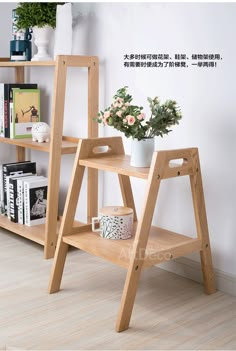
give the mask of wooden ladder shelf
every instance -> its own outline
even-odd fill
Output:
[[[192,253],[196,251],[200,251],[202,269],[206,294],[215,293],[215,285],[210,246],[206,213],[198,152],[198,148],[154,152],[150,168],[135,168],[130,166],[129,157],[125,155],[121,137],[112,138],[97,138],[80,140],[75,159],[72,178],[68,193],[51,274],[49,286],[49,293],[56,293],[60,288],[64,265],[69,246],[75,247],[114,263],[128,269],[116,325],[116,331],[120,332],[128,329],[140,276],[142,269],[150,267],[159,263]],[[84,173],[85,167],[94,169],[114,172],[118,174],[124,205],[133,208],[135,223],[135,234],[132,239],[124,240],[109,240],[101,238],[98,233],[93,232],[90,224],[77,228],[73,227],[75,213]],[[165,179],[187,175],[190,177],[191,188],[197,233],[196,239],[152,226],[152,219],[161,181]],[[138,221],[129,176],[147,179],[146,191],[141,215]],[[173,166],[171,162],[177,159],[183,159],[182,164]]]

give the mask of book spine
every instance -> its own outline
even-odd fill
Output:
[[[3,166],[2,171],[3,187],[3,200],[5,213],[6,213],[7,207],[7,187],[6,180],[7,174],[7,170],[6,166]]]
[[[13,100],[10,100],[9,103],[9,113],[10,119],[9,117],[10,123],[10,138],[13,139],[14,137],[14,131],[13,116]]]
[[[25,225],[31,226],[30,225],[30,204],[29,189],[29,185],[26,181],[24,184],[24,219]]]
[[[11,137],[10,136],[9,116],[9,86],[10,85],[6,84],[4,86],[4,136],[7,138]]]
[[[11,205],[10,207],[10,211],[11,221],[17,223],[18,223],[18,201],[17,184],[17,179],[11,179],[10,182],[11,183],[13,184],[13,188],[14,204],[14,215],[12,215],[11,210]]]
[[[9,206],[8,215],[9,219],[12,219],[10,220],[14,222],[16,221],[15,216],[15,209],[14,192],[14,188],[13,179],[9,179]]]
[[[24,220],[23,203],[23,182],[22,180],[18,180],[17,183],[17,190],[18,206],[18,223],[20,224],[24,224]]]
[[[0,165],[0,213],[3,214],[5,213],[4,201],[3,186],[3,174],[2,165]]]
[[[6,193],[7,207],[6,214],[9,219],[10,219],[10,176],[7,176],[6,179],[6,183],[7,193]]]
[[[0,137],[4,137],[4,107],[4,83],[0,83]]]

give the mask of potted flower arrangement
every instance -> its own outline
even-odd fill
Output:
[[[52,58],[48,55],[47,50],[47,46],[49,42],[50,38],[52,34],[52,29],[56,27],[56,12],[58,4],[63,4],[65,3],[51,2],[20,2],[16,8],[17,24],[18,29],[32,28],[35,38],[35,43],[38,48],[38,52],[32,59],[32,61],[43,61],[52,60]]]
[[[112,104],[103,111],[98,114],[96,121],[105,125],[113,127],[123,133],[127,138],[132,137],[133,141],[131,159],[131,165],[139,167],[146,167],[150,165],[151,158],[154,147],[154,137],[159,136],[163,137],[163,135],[168,134],[171,130],[170,128],[174,125],[179,124],[179,121],[182,117],[180,109],[177,105],[176,101],[172,100],[168,100],[161,104],[161,103],[158,97],[153,98],[148,98],[151,114],[148,120],[143,112],[143,107],[132,104],[133,97],[127,93],[128,86],[125,86],[117,91],[114,96]],[[144,155],[141,154],[141,148],[143,149],[144,144]],[[151,156],[148,156],[148,151],[151,150]]]

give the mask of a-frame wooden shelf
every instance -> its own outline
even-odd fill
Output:
[[[84,68],[88,68],[88,81],[87,85],[88,95],[88,112],[87,116],[88,134],[89,138],[98,136],[98,128],[97,123],[94,123],[93,118],[97,116],[98,108],[99,66],[98,58],[94,56],[59,55],[55,61],[39,62],[10,62],[8,58],[0,58],[0,67],[15,70],[15,83],[25,83],[25,70],[34,69],[39,69],[46,66],[54,68],[54,88],[52,94],[53,98],[52,109],[52,114],[49,123],[51,127],[50,143],[38,143],[28,139],[18,139],[0,138],[0,142],[14,146],[16,149],[16,161],[24,161],[26,158],[26,148],[49,153],[48,180],[48,201],[46,221],[45,225],[32,227],[28,227],[13,223],[4,217],[0,216],[0,226],[22,236],[38,243],[44,246],[44,258],[50,258],[54,256],[60,222],[58,222],[58,205],[59,197],[61,156],[65,154],[72,154],[76,152],[79,140],[79,138],[70,137],[62,135],[63,130],[64,112],[67,72],[67,67]],[[91,169],[88,173],[88,222],[97,212],[97,188],[98,182],[97,171]],[[78,136],[80,132],[78,129]]]
[[[60,288],[65,261],[69,245],[75,247],[102,258],[127,269],[127,274],[116,325],[116,331],[120,332],[128,329],[139,280],[142,269],[150,267],[159,263],[195,252],[200,252],[203,275],[206,293],[210,294],[215,292],[215,286],[206,213],[202,183],[199,157],[197,148],[192,148],[154,152],[150,168],[134,168],[129,165],[129,156],[125,155],[121,137],[97,138],[80,140],[76,154],[72,178],[68,193],[57,245],[49,286],[49,293],[56,293]],[[98,233],[92,231],[91,225],[81,226],[75,230],[73,222],[84,173],[85,167],[94,169],[114,172],[118,174],[124,206],[133,208],[135,221],[133,237],[127,240],[109,240],[101,238]],[[195,238],[190,237],[152,226],[152,219],[160,185],[162,180],[187,175],[190,179],[197,234]],[[142,178],[147,180],[146,191],[140,218],[137,220],[134,201],[130,181],[130,177]],[[181,164],[174,164],[175,160],[182,160]]]

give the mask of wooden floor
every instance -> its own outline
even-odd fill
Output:
[[[119,334],[114,331],[116,316],[120,300],[126,270],[113,265],[75,249],[69,253],[62,283],[62,290],[58,293],[51,295],[47,295],[47,286],[52,260],[43,260],[43,247],[5,231],[1,230],[0,237],[0,350],[161,350],[177,349],[182,350],[216,350],[220,349],[231,350],[236,349],[236,298],[219,292],[210,296],[205,296],[201,285],[155,267],[144,271],[142,275],[129,330]]]

